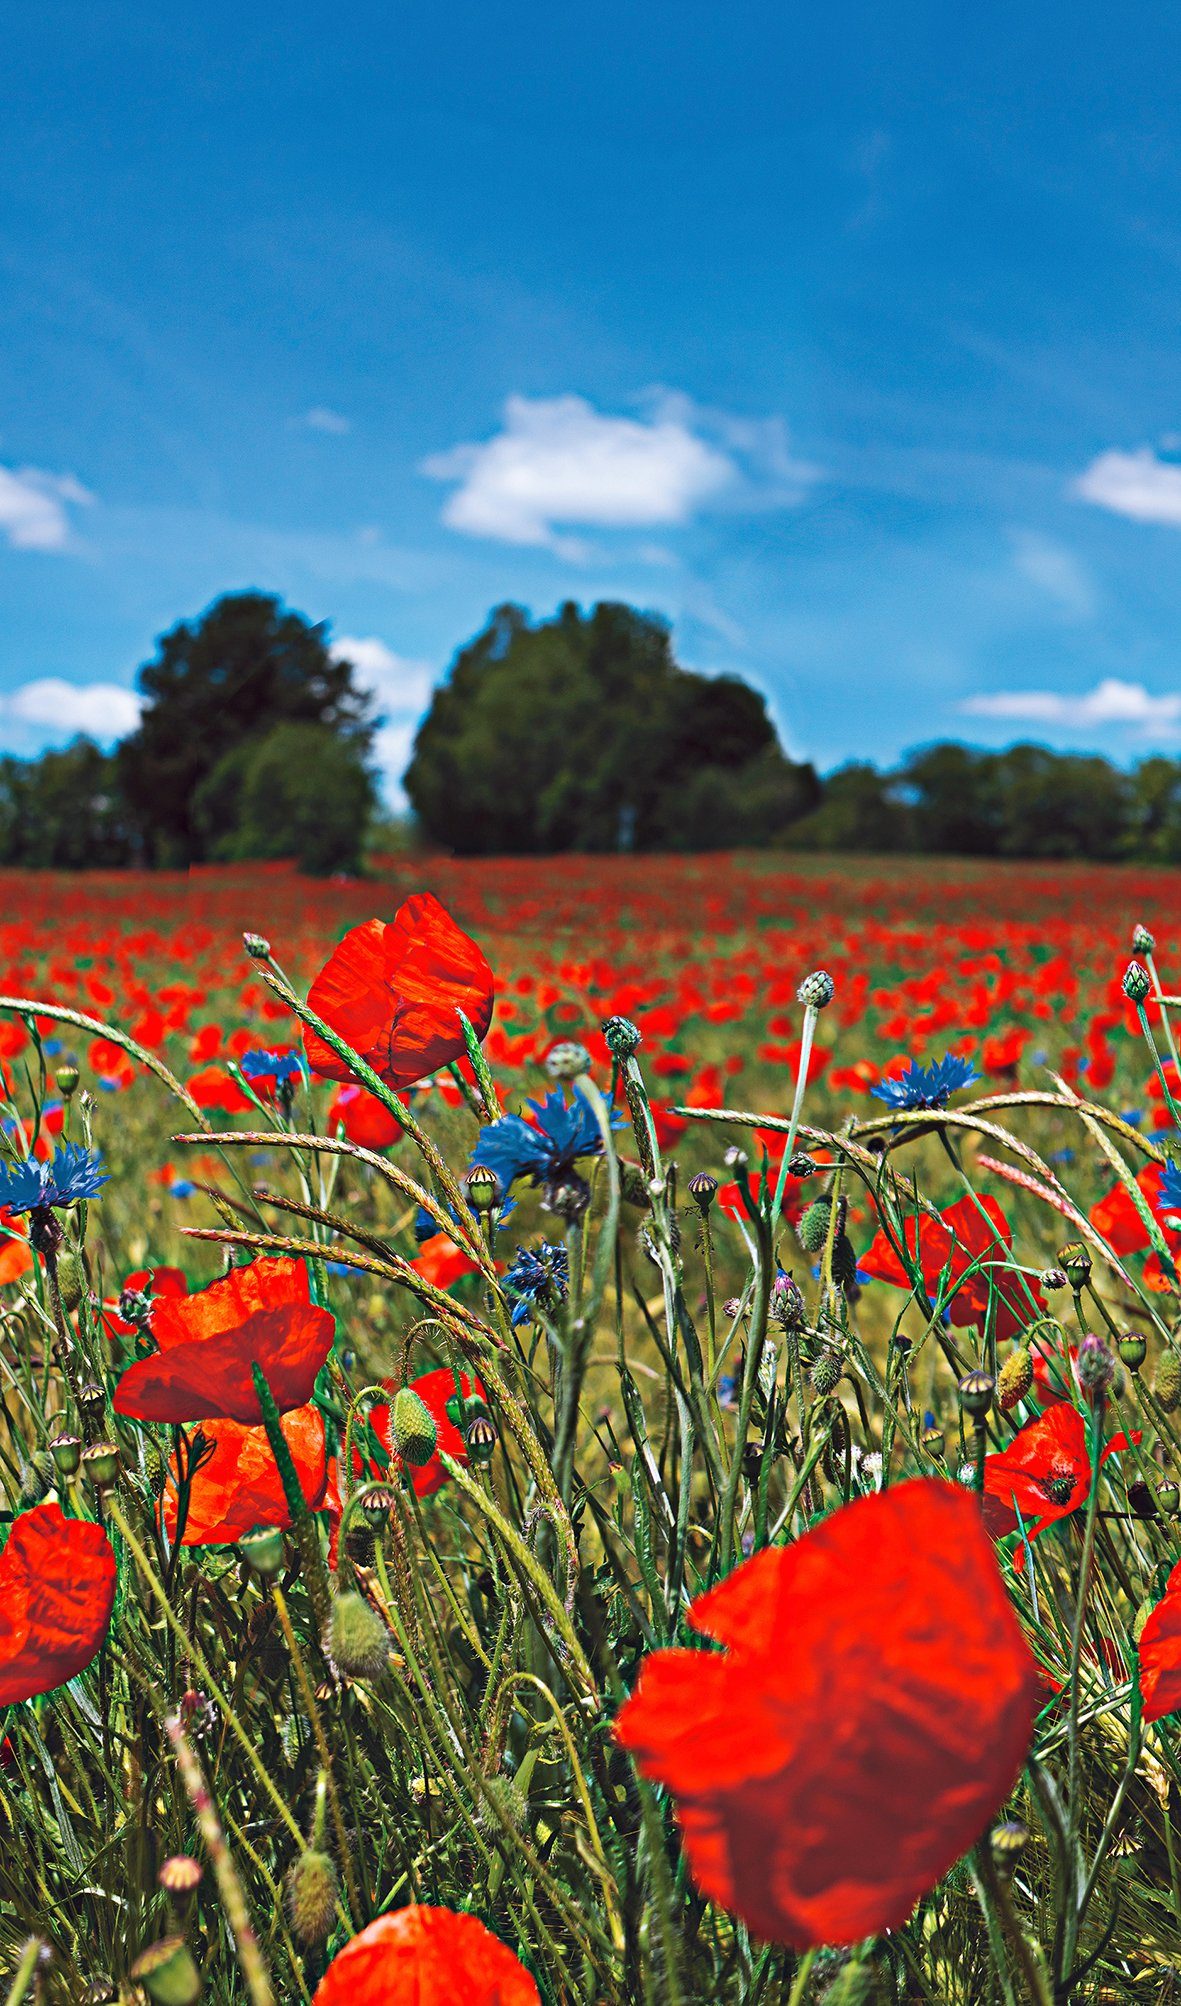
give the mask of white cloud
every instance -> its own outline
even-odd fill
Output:
[[[85,505],[94,498],[71,476],[56,476],[34,468],[11,469],[0,466],[0,530],[13,548],[25,550],[56,551],[66,547],[70,538],[70,521],[65,504]]]
[[[1110,450],[1099,455],[1073,485],[1075,496],[1135,521],[1181,527],[1181,466],[1161,459],[1148,447],[1129,452]]]
[[[1134,726],[1147,733],[1175,728],[1181,720],[1181,695],[1153,696],[1143,685],[1106,677],[1089,691],[1079,695],[1047,691],[1001,692],[972,697],[960,705],[962,713],[978,717],[1050,725],[1068,729],[1084,729],[1102,726]]]
[[[548,547],[568,556],[580,552],[558,534],[564,528],[640,529],[681,525],[739,478],[734,458],[698,434],[681,408],[660,409],[649,421],[600,414],[582,397],[569,395],[548,399],[508,398],[501,431],[483,443],[462,445],[424,461],[422,471],[433,478],[458,484],[445,505],[442,520],[456,530],[514,544]]]
[[[357,673],[358,686],[372,692],[384,721],[374,741],[374,755],[381,773],[387,800],[401,802],[401,779],[409,760],[413,739],[437,677],[429,662],[396,654],[379,638],[341,636],[333,643],[332,654],[337,659],[351,662]]]
[[[142,700],[130,689],[110,683],[73,684],[61,678],[47,678],[28,682],[0,696],[0,721],[46,730],[63,740],[82,732],[100,741],[111,741],[135,729],[139,721]]]
[[[343,435],[351,432],[351,422],[347,417],[331,408],[324,406],[314,406],[305,413],[301,421],[305,428],[329,435]]]

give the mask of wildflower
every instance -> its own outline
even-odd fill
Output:
[[[485,1399],[484,1388],[478,1379],[465,1373],[458,1374],[449,1366],[430,1370],[409,1383],[429,1411],[437,1429],[435,1452],[425,1464],[409,1467],[408,1475],[418,1498],[433,1496],[451,1480],[440,1458],[443,1452],[465,1467],[469,1459],[463,1427],[465,1402]],[[391,1430],[391,1403],[381,1402],[369,1409],[369,1424],[382,1450],[389,1454],[394,1471],[402,1467],[394,1449]],[[365,1462],[376,1459],[362,1455],[362,1445],[354,1441],[354,1476],[366,1475]],[[383,1382],[392,1397],[398,1390],[394,1382]],[[384,1464],[377,1467],[378,1478],[385,1476]]]
[[[603,1153],[602,1136],[592,1107],[576,1090],[568,1103],[561,1091],[553,1091],[542,1100],[528,1102],[533,1120],[507,1114],[481,1130],[469,1167],[482,1166],[493,1170],[505,1192],[517,1178],[529,1176],[534,1185],[544,1185],[544,1204],[554,1210],[563,1190],[587,1191],[587,1187],[575,1168],[578,1160]]]
[[[949,1053],[942,1059],[926,1067],[912,1060],[898,1078],[884,1078],[869,1091],[893,1111],[939,1109],[945,1106],[951,1094],[973,1083],[979,1077],[970,1061]]]
[[[463,1276],[480,1273],[479,1265],[446,1233],[433,1230],[431,1235],[419,1243],[418,1253],[410,1264],[425,1280],[436,1288],[445,1291]]]
[[[296,1051],[286,1048],[277,1050],[255,1049],[244,1052],[239,1062],[239,1070],[256,1092],[265,1098],[273,1097],[284,1111],[290,1112],[296,1087],[305,1077],[303,1061]]]
[[[984,1466],[985,1518],[996,1537],[1017,1528],[1018,1513],[1031,1538],[1087,1503],[1092,1473],[1085,1419],[1075,1406],[1060,1400],[1021,1428],[1005,1450],[987,1455]],[[1128,1448],[1128,1437],[1117,1433],[1104,1446],[1099,1462]]]
[[[47,1503],[16,1517],[0,1560],[0,1707],[58,1688],[87,1667],[105,1639],[114,1597],[117,1563],[103,1528],[80,1518],[66,1518],[57,1503]]]
[[[1181,1562],[1172,1569],[1166,1581],[1164,1595],[1150,1613],[1139,1639],[1139,1675],[1145,1721],[1153,1722],[1181,1708]]]
[[[403,1089],[465,1054],[466,1045],[457,1012],[462,1009],[478,1038],[485,1036],[491,1022],[495,981],[484,955],[431,894],[417,894],[403,903],[391,923],[374,919],[348,932],[312,985],[308,1006],[361,1055],[387,1085]],[[349,1067],[317,1032],[305,1027],[304,1044],[309,1068],[322,1077],[347,1082],[351,1077]]]
[[[535,1249],[518,1248],[516,1259],[504,1276],[503,1287],[513,1304],[511,1321],[513,1329],[531,1323],[534,1309],[551,1310],[566,1299],[569,1271],[567,1250],[563,1245],[543,1243]]]
[[[394,1115],[372,1094],[354,1083],[339,1086],[329,1106],[327,1124],[328,1132],[333,1135],[340,1127],[348,1141],[377,1153],[399,1141],[402,1130]]]
[[[307,1270],[303,1263],[280,1258],[260,1258],[247,1267],[235,1269],[203,1291],[182,1299],[160,1298],[153,1312],[152,1334],[159,1348],[155,1354],[131,1365],[120,1378],[114,1397],[115,1412],[143,1420],[173,1422],[223,1418],[253,1425],[263,1420],[251,1368],[258,1363],[281,1411],[305,1405],[333,1342],[334,1320],[328,1311],[311,1304]]]
[[[181,1544],[193,1547],[233,1544],[256,1527],[288,1528],[291,1518],[278,1468],[264,1427],[222,1419],[202,1421],[201,1432],[207,1446],[191,1479]],[[281,1425],[308,1509],[314,1512],[322,1507],[328,1482],[324,1419],[315,1405],[307,1404],[282,1415]],[[163,1518],[170,1537],[175,1538],[178,1520],[178,1472],[175,1460],[168,1469]]]
[[[52,1208],[64,1208],[95,1197],[108,1178],[99,1154],[80,1145],[67,1143],[58,1146],[51,1161],[39,1162],[29,1159],[0,1166],[0,1203],[13,1217],[25,1213],[46,1213]]]
[[[1044,1306],[1035,1285],[1016,1272],[1010,1262],[1012,1232],[1000,1207],[990,1195],[978,1200],[969,1194],[936,1217],[906,1218],[905,1238],[911,1265],[920,1269],[925,1290],[934,1299],[946,1268],[942,1299],[952,1324],[958,1327],[984,1323],[992,1306],[997,1340],[1003,1342],[1016,1336]],[[911,1287],[911,1278],[883,1227],[857,1265],[862,1273],[900,1287]]]
[[[540,2006],[535,1982],[512,1952],[473,1915],[417,1904],[381,1916],[352,1939],[334,1960],[316,1990],[312,2006],[420,2006],[420,2002],[463,2001],[463,2006]]]
[[[791,1546],[766,1549],[689,1609],[691,1626],[726,1647],[721,1653],[674,1649],[653,1654],[616,1722],[616,1733],[645,1773],[672,1792],[692,1874],[703,1893],[733,1911],[760,1937],[802,1948],[849,1943],[903,1925],[916,1902],[975,1841],[1008,1796],[1024,1761],[1036,1706],[1035,1665],[1012,1610],[974,1500],[942,1480],[916,1479],[846,1505]]]

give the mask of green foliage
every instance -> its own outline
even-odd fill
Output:
[[[793,766],[782,754],[762,698],[736,677],[703,678],[677,666],[664,624],[623,604],[601,603],[588,615],[568,602],[554,619],[534,626],[517,606],[497,608],[485,630],[458,655],[418,734],[405,788],[427,835],[465,854],[691,847],[705,849],[765,842],[811,805],[818,787],[811,768]]]
[[[292,857],[312,876],[357,869],[377,792],[359,744],[321,724],[288,722],[227,752],[196,791],[192,817],[209,857],[218,861]]]
[[[114,761],[86,737],[78,737],[64,749],[46,752],[37,762],[8,758],[0,759],[0,862],[27,868],[76,869],[116,865],[127,861],[128,839],[125,812],[119,795]]]

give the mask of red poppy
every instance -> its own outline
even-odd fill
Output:
[[[457,1280],[466,1275],[481,1273],[480,1267],[447,1234],[440,1232],[429,1237],[421,1244],[417,1255],[410,1265],[428,1282],[438,1289],[445,1291]]]
[[[1181,1708],[1181,1563],[1177,1563],[1168,1576],[1163,1599],[1152,1610],[1141,1634],[1139,1645],[1140,1685],[1146,1721],[1155,1721]]]
[[[394,1117],[374,1096],[354,1083],[341,1086],[333,1097],[328,1110],[328,1129],[331,1134],[339,1125],[348,1140],[359,1146],[376,1152],[397,1143],[402,1131]]]
[[[206,1112],[213,1111],[231,1114],[247,1111],[252,1105],[239,1085],[222,1066],[208,1065],[189,1078],[188,1091],[192,1099]]]
[[[494,978],[483,953],[431,894],[416,894],[406,901],[390,923],[374,919],[349,931],[312,985],[308,1006],[359,1053],[391,1088],[405,1088],[459,1057],[466,1049],[457,1011],[462,1009],[480,1038],[488,1031],[493,1011]],[[309,1068],[323,1077],[346,1082],[352,1078],[348,1067],[319,1035],[305,1026],[304,1041]]]
[[[439,1458],[443,1451],[463,1466],[469,1462],[466,1443],[459,1427],[448,1412],[448,1404],[456,1399],[456,1374],[449,1366],[428,1371],[410,1383],[430,1411],[436,1423],[437,1437],[435,1452],[426,1464],[410,1467],[410,1481],[417,1496],[433,1496],[449,1482],[448,1473]],[[393,1456],[394,1468],[400,1467],[400,1459],[394,1454],[390,1433],[390,1406],[380,1402],[370,1409],[370,1422],[380,1442]],[[485,1389],[480,1381],[466,1374],[459,1374],[463,1398],[485,1399]],[[354,1474],[362,1474],[362,1457],[354,1450]],[[397,1390],[394,1382],[384,1382],[391,1394]]]
[[[183,1271],[175,1267],[159,1266],[154,1268],[134,1271],[125,1278],[120,1293],[149,1293],[154,1304],[159,1299],[164,1297],[175,1298],[187,1296],[189,1284]],[[119,1314],[118,1299],[103,1303],[103,1319],[108,1334],[129,1338],[135,1334],[135,1327]]]
[[[984,1471],[985,1519],[996,1537],[1016,1529],[1020,1519],[1031,1537],[1087,1504],[1092,1471],[1083,1416],[1077,1408],[1061,1399],[1021,1428],[1006,1449],[986,1456]],[[1130,1446],[1123,1433],[1113,1435],[1102,1451],[1100,1462]]]
[[[1038,1700],[1035,1665],[1009,1601],[974,1499],[952,1484],[917,1478],[842,1508],[790,1547],[766,1549],[690,1608],[691,1625],[727,1647],[722,1654],[675,1648],[650,1656],[615,1729],[644,1772],[672,1791],[693,1877],[706,1895],[735,1912],[756,1935],[800,1947],[848,1943],[903,1925],[918,1898],[975,1842],[1012,1789],[1024,1760]]]
[[[346,1945],[327,1970],[314,1995],[313,2006],[539,2006],[538,1987],[513,1953],[474,1916],[423,1905],[414,1905],[379,1917]]]
[[[985,1323],[991,1298],[998,1342],[1017,1335],[1045,1305],[1034,1283],[1015,1272],[1010,1262],[1013,1233],[995,1198],[966,1195],[935,1218],[905,1219],[905,1240],[911,1259],[921,1266],[925,1290],[934,1298],[942,1271],[951,1263],[944,1294],[950,1322],[958,1327]],[[865,1273],[899,1287],[911,1287],[910,1278],[882,1227],[857,1265]]]
[[[291,1523],[280,1475],[265,1429],[222,1419],[202,1422],[201,1432],[213,1448],[212,1456],[200,1462],[191,1484],[182,1542],[185,1546],[232,1544],[257,1525],[285,1528]],[[308,1508],[315,1512],[324,1505],[327,1482],[326,1437],[323,1419],[316,1406],[308,1404],[283,1415],[281,1424]],[[177,1520],[176,1465],[170,1467],[163,1514],[170,1537],[175,1535]]]
[[[252,1363],[259,1363],[281,1412],[306,1404],[333,1340],[334,1320],[328,1311],[311,1304],[307,1270],[303,1263],[281,1258],[260,1258],[248,1267],[236,1268],[206,1289],[183,1299],[161,1298],[152,1314],[152,1334],[159,1348],[155,1354],[130,1366],[120,1378],[114,1397],[115,1412],[143,1420],[178,1423],[220,1417],[252,1425],[262,1420],[252,1375]]]
[[[16,1518],[0,1560],[0,1707],[58,1688],[84,1669],[92,1660],[106,1636],[115,1590],[117,1563],[103,1528],[82,1519],[66,1518],[56,1502],[37,1507]]]
[[[32,1270],[34,1263],[23,1219],[14,1218],[5,1210],[0,1210],[0,1268],[0,1285],[12,1283]]]

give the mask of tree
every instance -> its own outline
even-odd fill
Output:
[[[285,608],[275,596],[249,592],[220,598],[193,624],[181,622],[161,638],[155,658],[141,669],[138,681],[147,699],[138,729],[120,744],[117,757],[120,783],[148,862],[182,866],[206,857],[207,823],[194,816],[195,796],[223,759],[246,741],[256,740],[284,722],[321,726],[365,755],[375,728],[368,697],[355,687],[353,666],[330,653],[326,629]]]
[[[210,858],[223,861],[292,857],[309,874],[322,875],[359,868],[365,835],[376,803],[376,787],[359,745],[321,724],[284,722],[262,737],[248,740],[225,755],[194,795],[193,820]]]
[[[4,863],[25,868],[78,869],[126,865],[131,847],[124,805],[119,796],[114,759],[88,738],[80,735],[64,748],[48,751],[35,760],[0,758],[0,858]]]
[[[498,607],[483,632],[461,650],[420,728],[404,785],[421,824],[428,836],[466,854],[533,853],[573,849],[716,848],[766,840],[811,806],[820,791],[812,768],[795,766],[784,757],[762,698],[736,677],[704,678],[677,665],[664,622],[626,606],[604,601],[587,614],[568,601],[554,619],[532,625],[522,608]]]
[[[830,775],[824,783],[822,800],[812,812],[794,824],[785,839],[792,848],[886,852],[911,847],[910,820],[894,795],[891,779],[867,762],[850,762]]]

